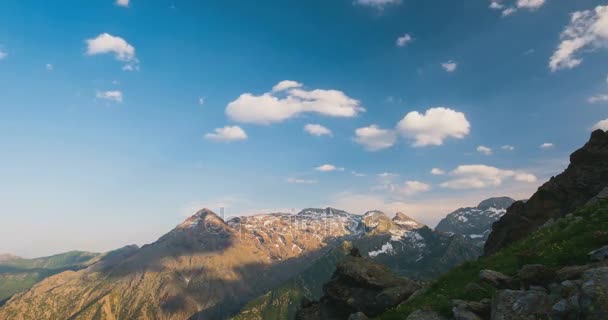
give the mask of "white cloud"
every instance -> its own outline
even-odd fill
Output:
[[[272,88],[272,92],[277,92],[284,91],[288,89],[297,88],[304,86],[300,83],[295,81],[289,80],[283,80],[277,84]]]
[[[248,137],[246,133],[243,129],[238,126],[226,126],[222,128],[216,128],[213,133],[209,133],[205,134],[205,139],[218,142],[229,142],[246,140]]]
[[[390,178],[399,176],[398,174],[386,172],[381,173],[377,174],[378,177],[383,178]]]
[[[8,53],[5,51],[1,49],[0,50],[0,60],[3,60],[8,57]]]
[[[553,143],[549,143],[548,142],[541,144],[539,147],[542,149],[549,149],[554,147],[554,144]]]
[[[340,167],[337,167],[331,164],[323,164],[323,165],[316,167],[315,170],[323,172],[342,171],[344,171],[344,168]]]
[[[441,63],[442,68],[447,72],[451,72],[449,73],[456,71],[457,67],[457,63],[455,61],[451,60],[448,61],[443,63]]]
[[[122,38],[105,33],[102,33],[95,38],[86,40],[87,46],[87,55],[93,55],[110,53],[114,54],[115,59],[124,62],[123,70],[131,71],[139,69],[139,62],[135,54],[135,48]]]
[[[54,66],[52,64],[48,63],[45,67],[47,71],[52,71],[54,70]]]
[[[513,7],[511,7],[504,9],[502,12],[502,16],[504,17],[509,16],[513,14],[517,11],[517,9]]]
[[[373,7],[377,9],[382,9],[387,6],[390,5],[396,5],[401,3],[401,0],[355,0],[355,4],[366,6]]]
[[[96,96],[98,99],[102,99],[120,103],[124,102],[123,101],[123,95],[121,91],[117,90],[112,90],[110,91],[97,91]]]
[[[266,124],[281,122],[304,113],[314,113],[334,117],[355,117],[358,113],[366,111],[358,101],[345,95],[342,91],[334,90],[315,89],[310,91],[299,88],[300,84],[294,81],[283,81],[274,86],[274,91],[257,96],[250,93],[245,93],[241,95],[235,100],[229,103],[226,108],[226,113],[232,120],[245,123]]]
[[[491,1],[489,8],[495,10],[499,10],[504,8],[504,5],[501,3],[497,1]]]
[[[588,102],[592,104],[600,103],[604,102],[608,102],[608,94],[600,94],[588,98]]]
[[[377,125],[371,125],[371,126],[359,128],[354,131],[356,136],[354,139],[356,143],[363,145],[366,150],[371,151],[377,151],[388,148],[394,145],[396,141],[396,133],[392,130],[379,128]]]
[[[604,131],[608,131],[608,119],[604,119],[596,123],[592,128],[592,130],[595,130],[600,129]]]
[[[428,184],[418,181],[405,181],[403,186],[398,190],[400,194],[409,195],[413,195],[419,193],[426,192],[430,190],[431,190],[431,186]]]
[[[502,150],[511,151],[515,150],[515,147],[511,145],[505,145],[501,146],[501,148]]]
[[[396,43],[397,46],[399,47],[403,47],[405,46],[414,40],[414,39],[411,35],[406,33],[406,34],[403,35],[397,38]]]
[[[355,171],[352,171],[351,174],[357,177],[365,177],[366,175],[366,174]]]
[[[199,97],[198,102],[200,106],[203,106],[205,102],[205,98],[203,97]]]
[[[302,179],[292,178],[288,178],[287,181],[288,183],[295,184],[315,184],[318,182],[315,180]]]
[[[116,5],[124,7],[128,7],[129,5],[129,0],[116,0]]]
[[[484,165],[461,165],[449,173],[454,178],[452,179],[440,184],[440,187],[452,189],[478,189],[501,185],[504,181],[509,179],[514,181],[532,183],[537,181],[537,178],[533,175],[529,173],[521,171],[505,170],[490,166]]]
[[[431,170],[431,174],[436,175],[444,175],[445,173],[445,171],[439,168],[434,168]]]
[[[549,68],[554,71],[573,68],[581,64],[583,60],[580,56],[580,52],[587,52],[608,46],[608,6],[597,6],[594,10],[578,11],[571,14],[570,23],[560,35],[561,41],[557,49],[550,58],[549,64]]]
[[[305,131],[310,134],[316,136],[322,136],[326,135],[328,136],[332,136],[332,131],[329,129],[319,124],[306,124],[304,127],[304,131]]]
[[[423,114],[416,111],[410,112],[398,123],[397,129],[403,136],[414,139],[413,145],[417,147],[432,145],[442,145],[445,139],[450,137],[458,139],[461,139],[468,135],[470,130],[470,124],[466,118],[465,114],[445,107],[438,107],[429,109]]]
[[[492,155],[493,152],[491,148],[481,145],[476,148],[477,152],[478,152],[485,155]]]
[[[545,0],[518,0],[517,3],[517,7],[527,9],[534,10],[539,8],[545,4]]]

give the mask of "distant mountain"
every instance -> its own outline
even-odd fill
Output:
[[[433,231],[433,230],[402,213],[397,213],[392,219],[380,211],[370,211],[361,216],[353,217],[361,220],[356,232],[357,237],[352,237],[348,247],[354,246],[360,249],[362,255],[389,267],[394,273],[422,280],[432,280],[453,267],[466,261],[475,259],[480,255],[481,249],[466,238],[458,235],[449,235]],[[312,266],[283,285],[270,291],[248,303],[234,319],[243,320],[274,320],[293,319],[302,299],[315,300],[321,299],[323,284],[330,279],[337,265],[346,255],[346,251],[342,245],[319,259]]]
[[[449,214],[439,222],[435,229],[437,231],[448,233],[463,235],[475,241],[482,248],[492,228],[492,224],[505,214],[507,209],[515,200],[508,197],[497,197],[487,199],[481,202],[478,206],[474,207],[461,208]]]
[[[96,261],[100,254],[80,251],[73,251],[46,257],[31,259],[26,259],[8,254],[4,254],[0,255],[0,307],[3,303],[2,302],[16,293],[29,289],[36,283],[49,276],[68,270],[78,270],[87,266]]]
[[[589,142],[570,155],[570,163],[564,172],[552,178],[540,187],[534,195],[527,202],[519,201],[513,204],[502,218],[493,225],[493,229],[485,245],[484,254],[489,255],[525,237],[549,221],[561,218],[584,205],[608,185],[608,132],[597,130],[592,133]]]

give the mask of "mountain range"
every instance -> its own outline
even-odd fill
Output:
[[[102,255],[94,255],[92,260],[66,271],[46,274],[46,279],[36,283],[24,283],[22,289],[30,289],[16,294],[0,309],[0,319],[45,319],[51,317],[78,319],[106,318],[111,319],[217,319],[247,313],[247,308],[240,310],[248,302],[275,295],[279,300],[286,297],[275,293],[295,283],[306,283],[297,287],[299,298],[315,299],[320,295],[323,282],[329,278],[337,262],[345,256],[341,249],[344,240],[353,243],[367,256],[387,265],[396,273],[423,280],[429,280],[465,261],[474,259],[482,253],[478,245],[461,235],[435,231],[402,213],[398,213],[392,218],[380,211],[371,211],[359,216],[332,208],[319,209],[309,208],[296,214],[276,213],[250,216],[234,217],[225,221],[208,209],[202,209],[153,243],[142,247],[130,246]],[[287,299],[292,306],[287,313],[295,312],[294,299]]]

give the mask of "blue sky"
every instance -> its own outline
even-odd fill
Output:
[[[608,10],[604,1],[511,0],[498,2],[438,0],[229,1],[141,0],[66,0],[56,1],[6,0],[0,6],[0,250],[31,257],[73,249],[101,251],[132,243],[144,244],[155,240],[198,208],[224,206],[228,215],[246,214],[332,205],[357,213],[377,208],[392,213],[400,209],[432,227],[441,217],[460,206],[474,205],[488,196],[529,197],[542,182],[565,168],[570,153],[586,141],[593,127],[608,129],[608,92],[606,59],[608,36]]]

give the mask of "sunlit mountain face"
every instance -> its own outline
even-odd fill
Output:
[[[416,282],[408,289],[426,286],[460,265],[507,250],[510,245],[577,210],[604,188],[604,134],[608,129],[608,4],[590,0],[564,1],[534,0],[316,0],[300,1],[86,0],[3,0],[0,9],[0,319],[292,319],[305,304],[313,315],[334,302],[345,304],[340,312],[354,311],[353,301],[373,301],[392,308],[363,289],[363,296],[342,301],[323,288],[330,282],[349,292],[336,280],[350,277],[335,270],[347,262]],[[377,293],[397,288],[375,288]]]

